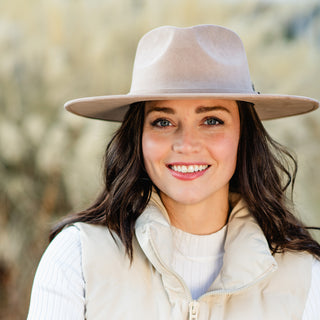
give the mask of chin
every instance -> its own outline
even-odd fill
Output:
[[[173,195],[165,194],[165,197],[171,201],[178,203],[182,205],[194,205],[203,201],[207,198],[203,196],[195,196],[194,192],[193,192],[189,194],[187,192],[183,192],[185,193],[176,195],[178,194]]]

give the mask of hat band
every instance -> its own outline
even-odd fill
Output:
[[[169,88],[161,88],[163,89],[151,90],[153,91],[147,90],[133,90],[129,92],[129,94],[136,95],[146,95],[169,94],[186,94],[191,93],[189,94],[198,93],[205,93],[203,94],[209,93],[207,94],[214,93],[216,94],[221,93],[236,93],[243,94],[241,93],[248,94],[258,94],[255,91],[246,89],[223,88],[216,89],[209,88],[211,89],[189,89],[191,88],[186,89],[182,88],[181,89],[173,88],[175,89]]]

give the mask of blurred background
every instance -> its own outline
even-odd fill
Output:
[[[106,143],[118,125],[113,123],[83,119],[67,113],[62,106],[68,100],[84,96],[127,93],[130,88],[132,65],[138,40],[146,31],[161,25],[189,26],[196,24],[220,24],[235,30],[243,40],[247,53],[252,77],[256,90],[265,93],[280,93],[310,96],[320,100],[320,2],[308,0],[269,1],[161,0],[1,0],[0,5],[0,319],[26,319],[33,277],[40,258],[48,242],[49,231],[54,222],[67,213],[85,208],[95,197],[101,186],[102,157]],[[297,213],[307,224],[320,226],[320,110],[308,115],[264,122],[272,136],[296,152],[298,159],[299,171],[294,195]]]

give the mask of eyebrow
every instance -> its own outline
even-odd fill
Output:
[[[230,110],[222,106],[200,106],[196,108],[196,113],[198,114],[207,112],[212,111],[220,110],[221,111],[226,111],[224,112],[230,113]]]
[[[222,106],[199,106],[198,108],[197,106],[195,113],[198,114],[204,113],[217,110],[224,111],[228,113],[230,113],[230,110]],[[163,107],[154,106],[150,107],[146,112],[146,116],[152,112],[158,111],[156,112],[163,112],[169,114],[175,114],[175,110],[171,108],[167,107]]]
[[[153,106],[149,108],[146,112],[146,116],[152,112],[156,112],[155,111],[159,112],[163,112],[169,114],[175,114],[175,113],[174,109],[167,107],[161,107]]]

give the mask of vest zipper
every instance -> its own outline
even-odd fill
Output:
[[[194,300],[193,301],[189,303],[189,320],[196,320],[198,319],[199,307],[199,302]]]

